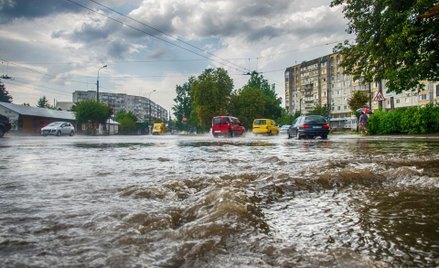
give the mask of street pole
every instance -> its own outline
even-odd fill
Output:
[[[154,92],[156,92],[156,90],[153,90],[149,92],[148,100],[149,102],[149,114],[148,118],[149,117],[148,121],[149,125],[151,125],[150,129],[149,127],[150,131],[152,129],[151,127],[152,127],[151,123],[151,94]]]
[[[99,74],[100,70],[107,67],[107,65],[104,65],[98,69],[97,78],[97,84],[96,82],[97,88],[97,102],[99,102]]]

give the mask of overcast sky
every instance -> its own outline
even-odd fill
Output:
[[[146,96],[169,110],[173,105],[176,85],[181,85],[191,76],[198,76],[206,68],[224,67],[234,81],[235,89],[242,87],[250,77],[244,73],[255,70],[261,72],[270,83],[275,85],[278,96],[284,98],[284,72],[286,68],[302,61],[329,54],[336,43],[352,37],[345,33],[346,23],[339,7],[331,9],[329,0],[142,0],[0,0],[0,75],[8,75],[13,79],[2,80],[16,104],[29,103],[34,106],[40,97],[45,96],[51,101],[71,101],[74,90],[96,90],[97,70],[106,63],[107,68],[100,70],[100,90],[104,92],[115,92]]]

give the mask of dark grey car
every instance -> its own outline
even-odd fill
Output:
[[[304,115],[299,117],[293,121],[288,131],[288,138],[296,137],[297,139],[306,138],[313,138],[318,136],[326,140],[329,133],[329,124],[325,117],[318,115]]]

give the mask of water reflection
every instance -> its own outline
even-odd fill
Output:
[[[296,267],[338,267],[439,266],[439,176],[439,141],[414,139],[384,139],[350,136],[332,136],[327,140],[290,140],[283,136],[230,139],[215,139],[207,135],[199,137],[80,137],[53,139],[19,137],[1,140],[0,183],[0,257],[4,267],[30,266],[167,267]]]

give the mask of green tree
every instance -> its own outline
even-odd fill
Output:
[[[132,134],[136,133],[137,129],[137,124],[136,126],[137,119],[136,115],[133,112],[129,111],[128,112],[124,111],[120,111],[115,115],[115,120],[120,124],[119,127],[119,133],[124,134]]]
[[[223,115],[228,113],[230,100],[233,87],[233,81],[228,74],[227,71],[222,68],[215,69],[207,69],[200,75],[197,78],[193,83],[191,87],[191,93],[193,104],[193,109],[194,115],[201,130],[208,130],[213,116],[218,115]]]
[[[80,102],[75,105],[73,110],[75,114],[76,120],[80,123],[88,123],[92,124],[93,132],[96,128],[96,124],[105,124],[107,119],[111,116],[111,107],[105,103],[99,102],[92,100],[86,100]]]
[[[293,114],[293,115],[289,113],[286,109],[282,109],[282,114],[281,118],[278,119],[277,123],[281,125],[287,124],[291,124],[296,118],[300,116],[300,112],[298,111]]]
[[[254,71],[250,74],[251,76],[244,87],[233,93],[231,101],[231,110],[233,115],[239,117],[244,126],[248,128],[251,127],[253,120],[257,118],[269,118],[278,121],[283,115],[282,113],[283,109],[281,106],[281,99],[277,97],[275,90],[271,87],[266,79],[260,74]]]
[[[369,100],[369,97],[363,92],[359,91],[355,91],[349,99],[348,102],[349,108],[351,109],[352,113],[356,113],[356,110],[360,108],[365,107]]]
[[[264,109],[266,102],[265,96],[263,91],[259,88],[252,87],[248,85],[237,91],[233,93],[231,100],[231,110],[233,115],[239,118],[242,124],[247,128],[251,128],[254,119],[264,117]]]
[[[389,92],[393,91],[399,93],[404,90],[420,87],[419,81],[424,80],[439,81],[439,32],[438,9],[439,3],[435,0],[406,0],[402,1],[376,0],[353,1],[349,0],[332,0],[331,6],[343,5],[343,12],[348,21],[348,32],[356,35],[356,40],[354,44],[350,44],[346,41],[336,47],[335,51],[341,52],[343,56],[342,66],[345,67],[345,72],[352,75],[356,78],[363,77],[366,82],[378,82],[384,79],[388,81],[387,86]]]
[[[3,83],[0,80],[0,100],[1,102],[5,102],[12,103],[12,99],[13,99],[9,94],[9,93],[6,89]]]
[[[359,121],[360,113],[359,114],[356,110],[360,108],[365,107],[369,100],[369,97],[363,92],[359,91],[355,91],[349,99],[348,102],[349,107],[351,110],[353,114],[354,112],[357,118],[357,122]],[[359,131],[359,127],[357,124],[357,132]]]
[[[39,99],[37,103],[37,107],[42,108],[50,108],[50,105],[48,99],[44,96],[40,98]]]
[[[183,130],[188,130],[192,126],[196,126],[197,122],[196,117],[193,112],[193,103],[191,93],[191,87],[195,80],[195,77],[190,77],[187,82],[182,85],[176,85],[176,91],[177,95],[174,100],[175,104],[172,108],[174,112],[174,116],[176,117],[176,128]],[[185,118],[185,120],[182,119]]]
[[[249,80],[246,86],[251,87],[257,88],[261,89],[264,94],[265,103],[263,107],[259,107],[263,109],[262,116],[272,119],[279,119],[282,115],[282,108],[281,104],[282,104],[281,98],[278,98],[274,88],[271,87],[266,79],[262,75],[255,71],[253,71]]]
[[[313,110],[309,111],[308,114],[311,115],[317,115],[328,116],[329,114],[329,110],[326,104],[322,106],[323,105],[317,104],[316,104]]]

